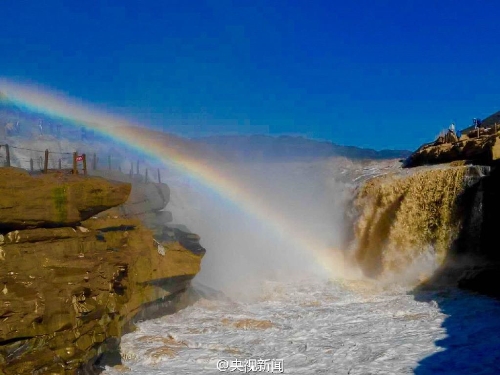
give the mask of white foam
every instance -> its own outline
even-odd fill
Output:
[[[441,303],[474,304],[474,316],[483,306],[488,314],[494,309],[500,311],[499,303],[480,297],[461,295],[433,295],[429,302],[416,300],[414,296],[401,289],[380,290],[378,286],[363,282],[329,282],[310,280],[290,283],[274,282],[265,282],[265,290],[261,298],[250,303],[238,303],[227,300],[202,300],[176,314],[141,323],[137,331],[122,338],[122,353],[125,357],[124,364],[131,370],[126,373],[143,375],[158,374],[217,374],[216,364],[218,359],[284,359],[285,373],[302,374],[324,373],[329,374],[397,374],[412,373],[421,360],[443,350],[435,342],[447,338],[447,330],[441,326],[448,317],[440,308]],[[246,319],[255,322],[270,321],[271,327],[261,329],[234,325]],[[164,347],[172,349],[170,355],[155,355],[155,350]],[[104,374],[113,375],[123,372],[108,368]],[[491,325],[497,329],[498,323],[495,319],[489,319]]]

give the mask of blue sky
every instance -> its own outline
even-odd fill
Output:
[[[375,148],[415,148],[434,137],[453,120],[459,128],[467,126],[473,117],[483,118],[500,109],[500,51],[498,39],[500,35],[500,3],[493,1],[341,1],[210,0],[182,1],[94,0],[78,1],[50,0],[36,2],[19,0],[1,3],[0,76],[22,81],[36,82],[160,128],[189,136],[220,133],[300,134],[341,144]]]

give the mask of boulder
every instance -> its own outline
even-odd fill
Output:
[[[156,213],[164,209],[167,205],[170,199],[170,189],[168,185],[161,183],[150,182],[146,183],[143,180],[142,176],[135,175],[132,177],[119,171],[112,171],[97,170],[89,172],[93,175],[100,176],[115,181],[131,183],[132,187],[129,199],[120,207],[122,215],[133,217],[152,213]]]
[[[170,192],[167,185],[155,183],[134,183],[132,189],[131,195],[128,201],[122,206],[125,214],[132,215],[143,214],[149,212],[154,212],[162,210],[168,204]]]
[[[0,228],[19,229],[41,227],[72,226],[91,217],[97,213],[122,204],[127,201],[131,188],[130,184],[126,183],[108,181],[102,178],[60,173],[51,173],[32,176],[25,170],[14,168],[0,168]]]
[[[196,234],[190,232],[186,227],[182,225],[176,226],[168,226],[164,225],[160,233],[157,233],[156,238],[162,241],[167,242],[177,241],[184,247],[196,254],[205,254],[206,250],[200,245],[200,236]]]

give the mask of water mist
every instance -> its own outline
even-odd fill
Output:
[[[273,211],[277,213],[287,221],[282,230],[278,231],[265,222],[247,214],[236,202],[230,202],[192,181],[185,176],[169,183],[172,193],[171,201],[167,208],[173,212],[174,221],[185,224],[194,232],[200,235],[202,245],[208,249],[202,264],[202,269],[197,278],[199,282],[221,290],[232,297],[248,297],[257,295],[264,280],[282,281],[307,277],[331,277],[336,275],[327,274],[321,264],[322,260],[302,247],[303,243],[312,243],[323,248],[333,256],[341,246],[343,241],[342,224],[348,193],[345,185],[337,181],[327,168],[328,162],[312,163],[234,163],[219,166],[225,169],[225,173],[244,186]]]

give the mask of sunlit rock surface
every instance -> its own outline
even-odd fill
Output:
[[[500,142],[498,133],[494,133],[493,128],[489,131],[482,131],[478,137],[470,138],[464,135],[459,142],[438,144],[434,143],[424,145],[407,158],[405,162],[405,167],[413,167],[425,165],[447,163],[458,161],[463,161],[472,162],[476,164],[490,164],[500,158]]]
[[[8,214],[13,201],[25,204],[24,211],[14,211],[17,215],[6,216],[4,227],[11,229],[0,236],[0,374],[10,375],[39,373],[70,374],[95,372],[94,364],[102,353],[117,350],[121,335],[132,327],[134,319],[148,317],[151,310],[160,303],[171,310],[183,304],[182,296],[194,276],[198,273],[204,250],[192,251],[183,246],[175,237],[164,239],[142,223],[140,219],[142,214],[151,214],[163,208],[168,200],[168,187],[138,188],[122,207],[130,192],[130,184],[109,181],[102,178],[54,175],[31,177],[25,172],[13,169],[0,169],[0,173],[8,174],[8,178],[1,179],[6,193],[0,197],[0,203]],[[54,188],[66,189],[67,198],[66,205],[54,203],[53,192]],[[141,191],[149,203],[144,209],[132,212],[130,208],[139,206]],[[49,227],[27,229],[28,224]],[[24,188],[24,203],[19,196]],[[28,202],[31,194],[35,202]],[[60,219],[64,212],[66,220]]]
[[[96,213],[121,204],[126,201],[130,193],[130,184],[114,183],[101,178],[88,178],[60,173],[41,174],[36,176],[30,176],[27,171],[15,168],[0,168],[0,228],[18,229],[34,227],[49,227],[74,225],[82,220],[88,219]]]

